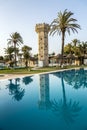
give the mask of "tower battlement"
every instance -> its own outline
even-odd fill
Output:
[[[49,32],[50,31],[50,27],[49,24],[43,23],[39,24],[36,24],[35,30],[37,33],[41,31],[44,31]]]

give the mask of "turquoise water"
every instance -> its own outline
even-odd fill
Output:
[[[68,71],[58,72],[42,75],[36,75],[31,77],[27,77],[14,79],[0,81],[0,130],[87,130],[87,70],[79,69],[81,70],[72,70]]]

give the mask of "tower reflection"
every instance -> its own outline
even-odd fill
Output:
[[[47,74],[45,75],[40,75],[39,79],[40,83],[39,95],[39,99],[38,103],[39,109],[50,109],[51,106],[50,97],[49,82],[49,75]]]

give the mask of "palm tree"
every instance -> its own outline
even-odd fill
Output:
[[[71,17],[73,14],[71,11],[67,11],[67,10],[66,8],[62,14],[61,10],[58,14],[57,18],[53,20],[53,21],[50,26],[51,26],[50,29],[50,36],[51,34],[54,35],[56,33],[60,35],[62,35],[62,44],[61,53],[62,57],[61,64],[62,66],[63,60],[64,47],[65,33],[68,32],[70,36],[70,32],[71,30],[74,34],[74,32],[78,32],[77,29],[80,29],[80,25],[76,23],[77,20]]]
[[[80,44],[80,40],[76,39],[73,39],[71,44],[76,47],[77,46]]]
[[[14,50],[14,48],[12,46],[10,47],[5,48],[5,52],[8,56],[10,61],[12,61],[13,54],[12,56],[12,54]]]
[[[6,56],[5,54],[5,60],[7,55],[7,60],[8,66],[9,64],[11,68],[12,67],[14,63],[12,59],[13,59],[13,55],[14,49],[12,46],[5,48],[5,52]]]
[[[14,62],[15,60],[15,67],[16,65],[16,54],[17,50],[16,52],[16,46],[20,46],[18,45],[23,44],[23,40],[20,34],[16,32],[14,34],[13,32],[10,36],[10,39],[8,39],[8,44],[13,44],[14,48],[15,57]]]
[[[0,56],[0,60],[4,60],[4,57],[2,56]]]
[[[83,42],[82,43],[83,55],[85,56],[86,53],[87,55],[87,41]]]
[[[65,46],[64,47],[64,53],[67,54],[71,54],[72,52],[72,47],[71,43],[69,43]]]
[[[28,46],[24,45],[22,48],[23,54],[25,61],[26,69],[28,66],[28,62],[30,59],[30,52],[28,51],[32,50],[32,48]]]
[[[87,52],[87,41],[85,42],[82,41],[81,43],[78,39],[76,39],[72,40],[72,43],[71,43],[73,47],[73,51],[76,57],[77,56],[79,59],[81,64],[84,64],[84,59],[85,55]]]
[[[64,47],[64,53],[67,57],[68,62],[71,66],[72,62],[73,57],[74,59],[73,52],[74,54],[73,49],[73,45],[72,47],[71,43],[69,43],[65,46]]]
[[[80,41],[77,39],[73,39],[71,43],[73,52],[74,52],[74,55],[79,57],[81,52],[80,49]]]

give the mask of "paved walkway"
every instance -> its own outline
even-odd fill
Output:
[[[21,78],[27,76],[31,76],[28,74],[0,74],[0,80],[9,79],[17,78]]]

